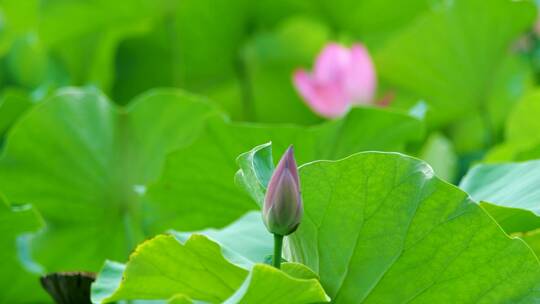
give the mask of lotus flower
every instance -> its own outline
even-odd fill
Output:
[[[292,146],[290,146],[280,160],[270,180],[265,198],[263,210],[263,220],[268,230],[275,235],[284,236],[293,233],[297,228],[302,218],[303,210],[297,167]]]
[[[329,43],[322,51],[319,55],[315,63],[314,70],[312,74],[300,69],[294,72],[293,79],[294,84],[297,90],[307,103],[315,112],[324,117],[329,118],[339,117],[345,114],[353,104],[368,104],[373,102],[376,85],[376,78],[374,66],[368,52],[362,44],[355,44],[349,49],[341,45],[334,43]]]

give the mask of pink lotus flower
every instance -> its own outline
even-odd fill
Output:
[[[322,51],[316,60],[313,73],[311,74],[301,69],[294,72],[293,79],[294,85],[306,102],[312,109],[323,117],[332,118],[344,115],[349,109],[351,105],[358,104],[369,104],[373,102],[376,85],[376,78],[374,66],[368,52],[362,44],[355,44],[349,49],[341,45],[334,43],[329,43]]]

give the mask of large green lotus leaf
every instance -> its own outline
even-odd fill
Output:
[[[442,2],[433,10],[422,15],[409,26],[390,39],[375,56],[378,73],[390,87],[399,88],[400,93],[407,93],[412,96],[426,100],[431,106],[430,116],[436,125],[448,123],[455,119],[477,111],[483,114],[487,109],[486,104],[490,97],[491,85],[496,79],[501,66],[505,60],[510,45],[534,20],[536,9],[532,3],[525,1],[494,0],[487,6],[483,0],[457,0]]]
[[[534,249],[536,253],[540,255],[540,240],[538,233],[540,226],[540,175],[540,160],[518,163],[494,164],[485,164],[479,165],[470,170],[461,182],[460,187],[469,193],[475,200],[482,201],[481,205],[503,228],[506,232],[521,237]]]
[[[291,273],[298,274],[298,268],[306,268],[298,263],[291,267],[284,267],[284,271],[280,271],[268,265],[256,264],[250,269],[243,268],[228,261],[226,256],[222,254],[220,246],[202,235],[193,234],[183,244],[171,235],[161,235],[139,245],[125,266],[121,264],[110,262],[106,263],[92,289],[92,300],[97,303],[107,303],[119,300],[134,299],[168,299],[172,297],[179,298],[178,294],[184,295],[184,302],[189,301],[185,298],[214,303],[261,303],[265,301],[272,303],[304,303],[327,302],[327,297],[315,276],[305,278],[306,270],[302,271],[301,277],[294,277],[286,273],[287,269],[291,269]]]
[[[147,214],[139,198],[140,186],[158,177],[166,153],[191,141],[197,134],[206,117],[214,113],[213,108],[203,100],[174,90],[153,91],[140,97],[128,108],[118,108],[99,93],[92,90],[66,89],[33,109],[10,131],[0,163],[0,187],[9,199],[17,203],[32,203],[42,214],[47,224],[47,228],[33,239],[32,248],[35,259],[50,271],[71,270],[97,270],[106,258],[119,259],[125,258],[131,249],[147,235],[144,220]]]
[[[112,271],[105,264],[105,270],[92,287],[92,298],[94,302],[105,303],[125,299],[166,299],[178,293],[186,294],[192,298],[214,302],[225,299],[237,289],[242,283],[248,271],[231,263],[222,256],[219,245],[202,236],[194,235],[183,245],[171,235],[161,235],[139,245],[130,258],[123,272],[123,277],[119,286],[113,286],[108,282],[110,278],[109,274],[115,275],[119,272]],[[117,270],[120,266],[113,264]]]
[[[402,150],[405,143],[418,139],[423,135],[423,125],[421,121],[406,114],[373,108],[354,108],[346,117],[311,127],[301,127],[290,125],[267,125],[225,122],[217,119],[209,121],[201,135],[192,145],[171,153],[167,159],[164,171],[158,182],[150,185],[145,197],[156,211],[148,213],[155,217],[150,222],[151,226],[160,228],[155,233],[171,227],[184,231],[198,230],[207,227],[221,227],[231,222],[250,210],[258,207],[242,190],[234,186],[233,177],[238,168],[235,162],[236,156],[260,144],[272,141],[274,145],[274,159],[278,159],[281,154],[290,144],[294,144],[298,163],[304,163],[318,159],[335,159],[344,157],[359,151],[370,150],[384,150],[389,151]]]
[[[288,237],[289,259],[306,263],[318,272],[326,289],[337,303],[363,302],[386,303],[417,302],[442,302],[477,303],[483,296],[487,303],[521,299],[526,302],[537,294],[527,294],[529,288],[535,288],[540,274],[537,262],[525,245],[518,240],[510,240],[483,211],[467,198],[467,194],[433,176],[432,169],[420,161],[397,153],[364,152],[339,161],[320,161],[301,166],[300,173],[305,209],[305,216],[297,232]],[[268,145],[257,147],[245,154],[254,159],[267,157]],[[249,162],[241,162],[241,172],[260,171],[260,166],[248,167]],[[506,274],[523,283],[513,295],[513,282],[507,282]],[[246,187],[249,193],[260,191],[255,187]],[[507,257],[515,254],[520,257],[513,257],[509,266]],[[263,183],[256,176],[251,182]],[[265,176],[264,172],[255,175]]]
[[[39,286],[38,276],[25,269],[21,263],[17,250],[17,236],[23,233],[33,232],[42,226],[41,219],[35,210],[27,205],[19,207],[10,207],[6,202],[4,198],[0,196],[0,269],[2,269],[0,279],[0,303],[43,303],[48,299],[47,295],[43,292]]]
[[[397,153],[366,152],[356,154],[340,161],[317,161],[301,167],[300,177],[305,209],[305,214],[298,231],[288,237],[289,259],[303,263],[318,273],[326,291],[335,303],[535,303],[540,297],[540,266],[536,257],[522,240],[509,238],[493,220],[461,190],[435,177],[431,168],[425,162]]]

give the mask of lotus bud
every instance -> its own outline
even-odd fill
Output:
[[[300,69],[294,72],[293,82],[298,92],[312,110],[322,116],[328,118],[340,117],[346,113],[351,106],[358,104],[373,104],[376,85],[376,77],[374,65],[366,48],[360,44],[354,44],[350,49],[335,43],[329,43],[318,56],[312,74]]]
[[[303,214],[303,209],[297,167],[292,146],[290,146],[282,157],[272,175],[266,192],[263,210],[263,220],[268,230],[275,235],[284,236],[293,233],[299,225]]]

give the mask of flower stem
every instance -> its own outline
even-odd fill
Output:
[[[283,237],[282,235],[274,234],[274,249],[273,262],[273,266],[278,269],[280,269],[281,263],[282,248],[283,242]]]

